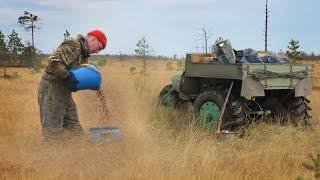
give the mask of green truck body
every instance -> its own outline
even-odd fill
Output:
[[[215,54],[208,55],[190,54],[186,54],[185,67],[184,72],[180,75],[173,76],[170,84],[163,88],[159,96],[159,102],[166,106],[171,105],[177,107],[189,101],[193,105],[195,112],[195,116],[210,130],[216,130],[218,121],[219,114],[222,113],[224,119],[222,129],[235,130],[254,121],[273,115],[277,117],[287,113],[289,118],[283,118],[286,122],[289,119],[295,124],[301,119],[304,124],[310,124],[311,115],[307,112],[311,110],[307,96],[311,95],[313,86],[312,82],[313,70],[313,65],[305,65],[285,63],[243,63],[239,58],[238,51],[233,50],[229,41],[223,41],[215,45]],[[240,58],[246,57],[240,53]],[[224,110],[223,106],[226,106]]]
[[[312,92],[312,79],[313,65],[280,64],[255,64],[249,63],[245,64],[235,63],[232,64],[228,63],[196,63],[192,62],[192,54],[187,54],[185,66],[185,77],[194,78],[212,78],[219,79],[238,80],[242,81],[241,90],[241,96],[265,96],[264,90],[281,89],[295,89],[295,96],[309,96]],[[178,75],[171,78],[174,89],[179,92],[180,91],[181,75]]]

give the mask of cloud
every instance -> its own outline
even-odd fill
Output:
[[[0,8],[0,17],[4,17],[5,18],[0,18],[0,23],[2,24],[16,22],[17,20],[17,14],[22,13],[20,12],[24,12],[22,10],[14,8]]]
[[[0,23],[5,26],[1,29],[12,28],[18,28],[17,20],[19,16],[23,15],[23,11],[29,11],[39,16],[40,20],[39,22],[41,27],[52,28],[69,25],[67,26],[71,27],[78,23],[81,18],[81,22],[88,22],[88,19],[94,19],[94,23],[98,19],[105,14],[106,9],[113,9],[119,2],[119,0],[54,0],[44,0],[40,1],[36,0],[26,0],[22,2],[19,0],[0,0],[1,5],[0,8]]]
[[[154,3],[160,5],[166,5],[164,6],[171,5],[203,5],[215,3],[218,0],[150,0]]]
[[[107,8],[112,6],[119,2],[120,1],[112,0],[71,0],[65,1],[67,0],[44,0],[40,1],[36,0],[28,0],[28,1],[40,6],[43,6],[55,8],[61,8],[84,9],[88,9]]]

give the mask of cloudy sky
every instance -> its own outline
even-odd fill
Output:
[[[63,39],[63,34],[67,28],[73,37],[77,34],[86,34],[90,29],[99,28],[106,32],[109,39],[107,49],[100,54],[125,52],[133,55],[136,43],[141,36],[145,35],[151,45],[155,55],[170,55],[177,54],[182,57],[186,52],[196,52],[198,47],[203,47],[200,28],[204,26],[211,30],[212,36],[211,43],[220,36],[231,40],[235,49],[251,48],[260,50],[264,48],[263,36],[264,26],[264,0],[0,0],[0,28],[7,36],[14,29],[19,32],[24,42],[31,39],[30,33],[25,32],[17,23],[17,19],[26,10],[40,16],[41,20],[39,24],[41,29],[37,30],[35,36],[36,45],[45,53],[49,53],[55,49]],[[286,50],[288,42],[291,38],[299,40],[303,51],[320,53],[320,5],[320,0],[270,0],[270,27],[269,48],[274,51]]]

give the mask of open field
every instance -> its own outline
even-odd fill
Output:
[[[211,135],[202,131],[190,116],[192,112],[188,110],[183,112],[162,108],[156,108],[156,101],[159,92],[164,85],[168,84],[171,76],[181,72],[173,61],[173,70],[168,70],[165,62],[149,62],[150,72],[146,80],[145,88],[137,92],[136,83],[140,76],[131,76],[129,70],[130,66],[136,66],[141,62],[135,61],[111,61],[101,69],[103,76],[103,86],[112,116],[110,123],[120,126],[124,133],[124,141],[105,144],[96,144],[73,137],[58,144],[53,145],[41,145],[38,140],[41,133],[37,100],[37,88],[42,74],[33,74],[27,69],[9,69],[9,72],[18,71],[22,78],[14,80],[0,80],[0,179],[269,179],[295,179],[298,175],[311,179],[313,175],[301,166],[302,162],[308,161],[308,154],[320,152],[320,92],[314,91],[311,98],[312,104],[313,127],[303,127],[281,126],[277,124],[264,124],[254,125],[248,129],[247,136],[232,142],[225,142],[213,141]],[[99,106],[93,91],[84,91],[73,94],[77,105],[81,122],[86,132],[90,127],[99,125]],[[316,77],[320,72],[320,68],[316,65]]]

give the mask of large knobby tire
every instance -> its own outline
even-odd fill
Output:
[[[291,122],[296,125],[299,121],[302,121],[304,125],[310,125],[310,121],[311,117],[309,114],[309,112],[311,109],[309,105],[310,101],[308,100],[304,97],[294,97],[296,98],[292,98],[290,102],[287,102],[288,109]]]
[[[194,107],[196,119],[201,123],[203,127],[211,132],[215,132],[217,130],[218,122],[219,117],[226,97],[225,89],[218,89],[216,90],[208,90],[200,94],[197,98],[194,103]],[[246,124],[244,110],[244,105],[240,98],[230,95],[223,117],[223,123],[221,127],[221,130],[237,131],[243,127]]]
[[[218,120],[223,106],[224,100],[223,96],[215,91],[211,90],[202,93],[197,97],[194,103],[194,109],[196,118],[199,123],[207,130],[211,132],[215,132],[217,128],[218,124]]]
[[[172,84],[168,84],[170,85],[166,85],[161,91],[158,97],[158,104],[162,105],[166,107],[172,107],[176,108],[179,107],[181,100],[180,100],[178,92],[172,90]]]

